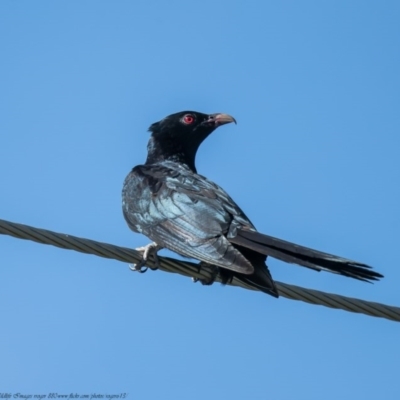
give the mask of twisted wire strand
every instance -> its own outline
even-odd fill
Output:
[[[68,235],[37,228],[0,219],[0,234],[8,235],[21,239],[31,240],[40,243],[85,253],[129,263],[139,263],[142,258],[142,254],[136,250]],[[397,307],[319,291],[288,284],[275,282],[280,296],[309,303],[343,310],[391,320],[400,322],[400,307]],[[212,277],[213,271],[206,267],[199,268],[199,265],[192,262],[177,260],[172,258],[159,256],[159,268],[166,272],[178,273],[184,276],[207,280]],[[251,290],[257,290],[235,279],[234,279],[228,284]],[[151,268],[157,268],[155,261],[151,256],[146,264]]]

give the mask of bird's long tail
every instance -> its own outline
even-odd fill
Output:
[[[373,271],[371,267],[365,264],[315,250],[253,231],[243,230],[238,230],[236,236],[228,239],[230,242],[264,255],[270,256],[288,263],[292,263],[319,271],[323,270],[342,275],[369,282],[378,280],[383,277],[380,273]]]
[[[238,280],[243,282],[251,287],[255,288],[265,293],[277,298],[279,297],[279,293],[271,276],[267,267],[264,264],[261,268],[257,268],[253,274],[249,275],[235,273],[231,274]]]
[[[265,255],[244,247],[234,245],[246,259],[250,261],[254,268],[254,272],[250,274],[245,274],[223,268],[219,268],[219,274],[223,284],[230,281],[234,278],[242,282],[251,287],[277,298],[279,297],[279,293],[275,284],[275,283],[265,262],[267,257]]]

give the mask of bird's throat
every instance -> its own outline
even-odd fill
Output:
[[[171,161],[179,163],[184,164],[194,172],[197,173],[195,165],[195,158],[198,146],[187,146],[187,144],[179,142],[172,140],[160,140],[152,136],[149,141],[147,149],[148,149],[148,153],[147,157],[146,164],[153,164],[165,161]]]

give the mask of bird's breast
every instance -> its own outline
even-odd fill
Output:
[[[122,203],[123,215],[129,226],[133,230],[140,233],[146,233],[146,226],[154,222],[155,214],[150,212],[152,198],[154,197],[147,179],[140,171],[140,170],[137,166],[129,173],[124,182],[122,193]]]

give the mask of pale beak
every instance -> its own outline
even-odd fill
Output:
[[[206,122],[207,123],[214,123],[216,127],[222,125],[234,122],[236,125],[236,120],[231,116],[227,114],[219,113],[215,113],[217,114],[211,114]]]

